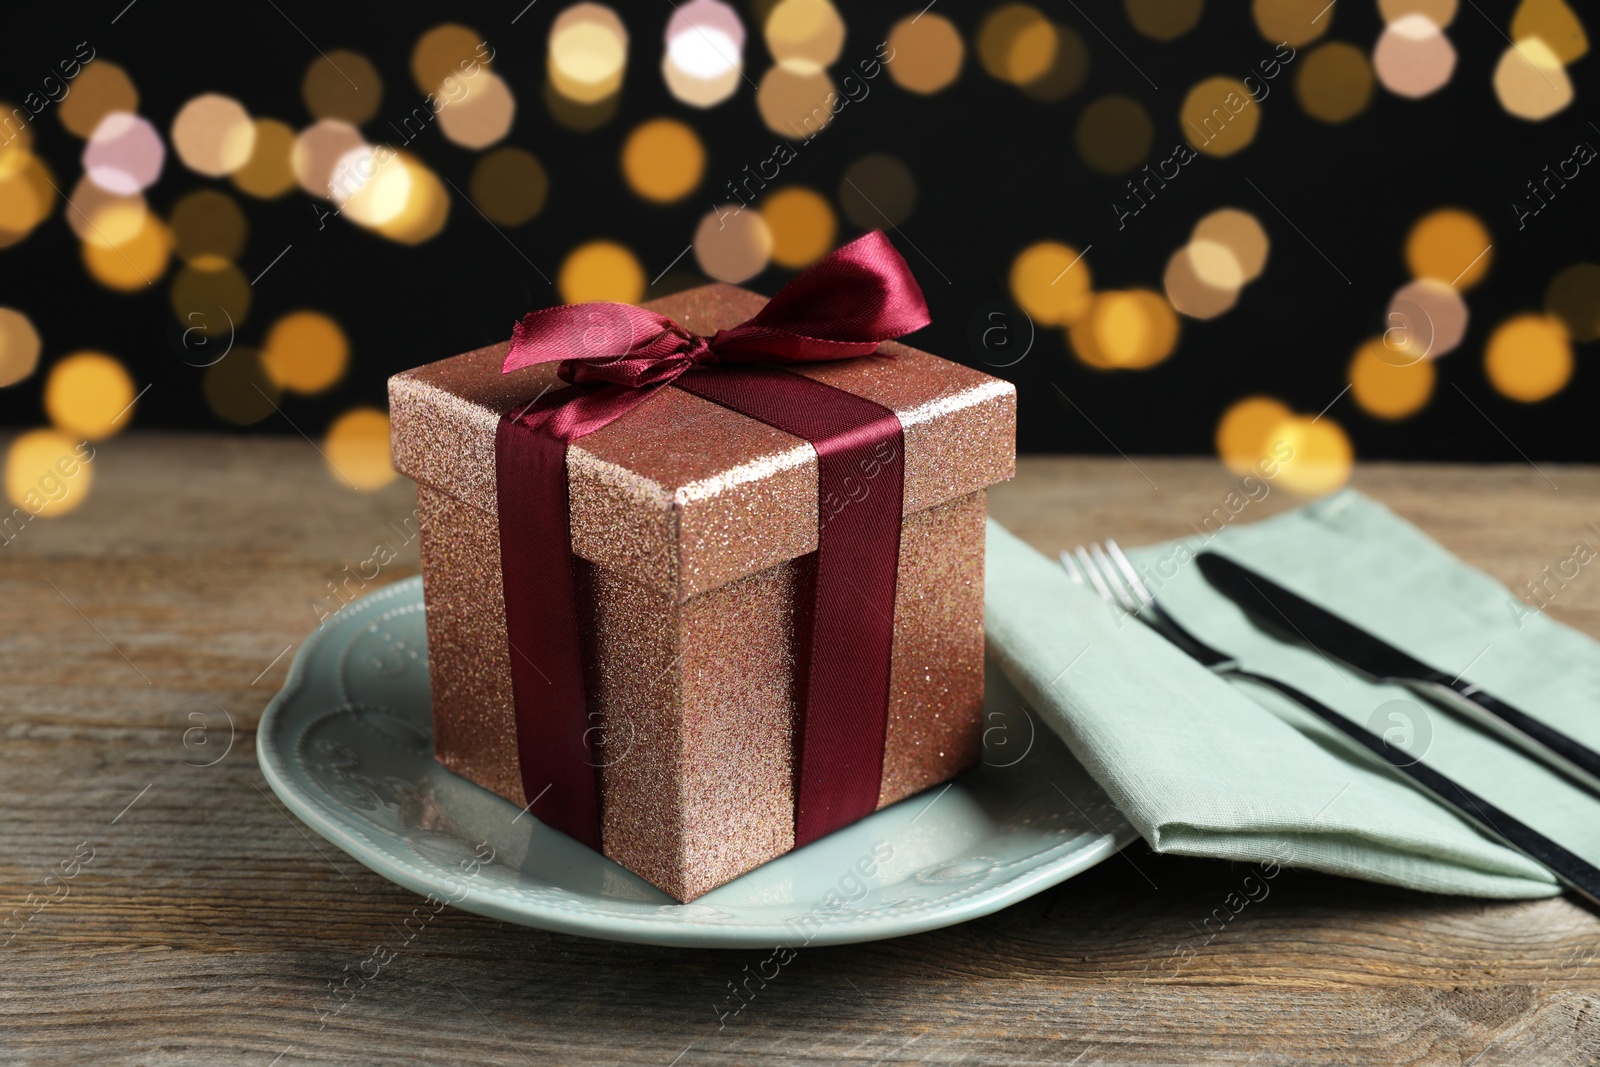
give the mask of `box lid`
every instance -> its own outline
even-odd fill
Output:
[[[572,549],[581,558],[620,569],[644,586],[682,600],[815,550],[817,543],[817,456],[810,443],[679,389],[669,387],[615,422],[569,445],[567,453]],[[911,515],[1014,475],[1016,404],[1013,384],[893,341],[880,345],[881,355],[785,368],[877,402],[895,412],[903,426],[905,447],[904,512]],[[561,382],[552,363],[501,373],[509,341],[404,371],[389,380],[393,465],[408,478],[496,515],[495,438],[501,416]],[[695,332],[708,335],[752,317],[767,298],[732,285],[712,284],[644,304]]]

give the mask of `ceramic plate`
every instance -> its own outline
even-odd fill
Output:
[[[1062,881],[1104,860],[1136,836],[1091,778],[991,668],[983,766],[773,861],[687,904],[679,904],[646,882],[432,760],[431,718],[421,580],[412,577],[348,605],[301,646],[284,687],[265,711],[258,731],[258,757],[267,781],[287,806],[317,832],[375,872],[419,894],[503,921],[605,939],[682,946],[747,948],[848,943],[901,936],[986,915]]]

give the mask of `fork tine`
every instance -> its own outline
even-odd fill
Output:
[[[1073,582],[1078,585],[1086,585],[1087,581],[1072,555],[1067,550],[1063,550],[1058,554],[1061,564]]]
[[[1115,603],[1117,599],[1108,585],[1095,562],[1083,545],[1078,545],[1074,552],[1078,562],[1103,600],[1109,604]]]
[[[1103,576],[1105,583],[1112,589],[1117,600],[1125,610],[1136,613],[1143,606],[1128,589],[1122,576],[1099,543],[1095,543],[1090,547],[1093,558]]]
[[[1144,605],[1148,606],[1154,602],[1154,596],[1145,585],[1134,567],[1114,539],[1107,538],[1105,542],[1106,550],[1128,581],[1137,596]]]

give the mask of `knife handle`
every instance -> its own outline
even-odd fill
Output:
[[[1466,718],[1579,784],[1595,795],[1600,797],[1600,754],[1555,729],[1467,682],[1441,676],[1437,679],[1406,682],[1407,686],[1452,708]]]
[[[1566,886],[1596,908],[1600,908],[1600,869],[1431,767],[1387,743],[1383,738],[1295,687],[1272,677],[1234,668],[1223,672],[1274,689],[1314,714],[1403,773],[1434,798],[1460,813],[1489,836],[1500,840],[1553,873]]]

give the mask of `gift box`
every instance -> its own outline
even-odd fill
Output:
[[[791,850],[811,836],[948,779],[979,760],[983,679],[983,561],[986,487],[1014,473],[1015,391],[1007,382],[890,340],[873,355],[788,365],[785,371],[880,405],[899,422],[843,479],[824,473],[818,445],[674,384],[655,388],[617,419],[565,446],[566,536],[581,659],[581,720],[553,728],[588,755],[572,789],[593,780],[595,833],[528,770],[547,728],[530,717],[555,671],[512,637],[519,619],[553,610],[507,580],[525,564],[506,538],[521,538],[516,524],[551,521],[520,503],[520,484],[507,471],[505,425],[532,404],[550,405],[565,386],[552,362],[504,372],[510,341],[399,373],[389,383],[394,466],[417,482],[436,757],[444,766],[581,839],[683,902]],[[862,670],[849,659],[857,638],[820,632],[819,583],[846,590],[856,579],[819,576],[819,538],[873,507],[891,507],[889,593],[876,604],[864,594],[844,620],[884,626],[886,684],[872,707],[849,711],[848,737],[828,741],[807,705],[837,673]],[[753,292],[717,283],[643,305],[702,338],[753,318],[768,301]],[[828,814],[829,795],[840,789],[859,798]],[[872,690],[871,667],[858,684]]]

